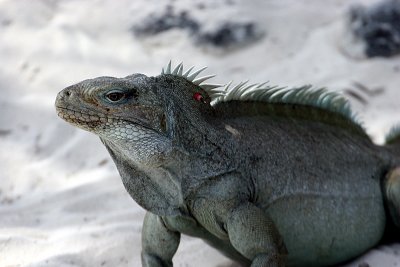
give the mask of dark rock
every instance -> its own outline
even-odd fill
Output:
[[[131,28],[132,32],[138,37],[144,37],[153,36],[172,29],[180,29],[188,32],[196,45],[208,45],[220,48],[229,48],[243,46],[259,39],[264,35],[255,22],[243,22],[225,21],[218,24],[211,28],[207,27],[208,30],[205,30],[204,24],[199,22],[195,19],[186,11],[175,12],[173,6],[167,6],[165,10],[161,13],[155,13],[151,14],[144,20],[140,24],[136,25]],[[206,6],[202,5],[197,7],[201,9],[206,8]]]
[[[258,28],[256,24],[252,22],[239,23],[237,22],[225,22],[211,31],[203,32],[198,34],[197,39],[198,42],[204,44],[209,44],[216,47],[225,48],[230,48],[235,46],[239,46],[247,44],[257,40],[261,38],[263,34]]]
[[[379,56],[384,57],[388,57],[396,55],[400,53],[400,0],[387,0],[369,8],[366,8],[361,6],[353,7],[350,13],[351,27],[354,35],[364,41],[366,45],[365,54],[369,57],[375,57]]]
[[[184,11],[180,12],[176,14],[171,6],[168,6],[162,14],[152,14],[145,20],[139,25],[132,27],[133,34],[140,36],[150,36],[158,34],[162,32],[170,30],[175,28],[187,30],[191,33],[197,32],[200,27],[198,22],[189,16],[188,12]]]

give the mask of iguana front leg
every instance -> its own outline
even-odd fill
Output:
[[[253,189],[247,186],[243,183],[244,179],[238,173],[228,173],[215,178],[212,184],[205,185],[198,189],[196,197],[194,197],[189,206],[192,214],[199,223],[201,225],[216,237],[226,242],[244,258],[250,262],[252,267],[284,267],[287,251],[282,238],[278,230],[270,216],[264,211],[251,202]]]
[[[229,216],[226,223],[226,227],[231,244],[245,257],[252,260],[251,267],[281,267],[285,266],[284,260],[287,253],[287,250],[280,235],[271,218],[263,211],[251,203],[247,202],[239,206],[232,211]]]
[[[169,230],[165,225],[163,221],[160,216],[155,215],[149,212],[147,212],[144,220],[142,232],[142,266],[147,267],[173,267],[172,259],[178,248],[180,241],[180,233]]]

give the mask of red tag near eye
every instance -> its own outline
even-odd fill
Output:
[[[202,102],[204,102],[204,99],[201,93],[197,92],[193,94],[193,98],[197,101]]]

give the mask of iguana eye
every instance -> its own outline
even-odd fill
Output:
[[[108,93],[104,96],[111,102],[118,102],[126,98],[126,93],[119,91],[112,91]]]

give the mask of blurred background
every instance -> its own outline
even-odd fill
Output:
[[[392,124],[400,123],[400,2],[396,0],[250,0],[169,0],[86,0],[0,0],[0,266],[140,266],[140,233],[144,212],[125,192],[115,167],[98,138],[91,134],[70,126],[56,116],[54,105],[55,97],[61,89],[85,79],[100,76],[123,77],[133,73],[141,73],[151,76],[160,74],[162,68],[171,60],[176,64],[183,62],[185,66],[209,67],[206,74],[218,74],[212,82],[224,84],[230,81],[270,82],[282,86],[295,86],[310,84],[343,93],[348,99],[374,141],[381,144]],[[184,237],[174,260],[175,266],[237,266],[201,241]],[[400,264],[400,244],[380,246],[346,266],[392,266]]]

